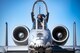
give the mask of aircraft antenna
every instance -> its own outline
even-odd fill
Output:
[[[76,39],[76,22],[74,22],[73,25],[73,48],[74,50],[77,45],[76,42],[77,42]]]
[[[8,46],[8,23],[6,21],[6,40],[5,38],[6,42],[5,45]]]
[[[39,15],[41,12],[41,6],[39,4]]]

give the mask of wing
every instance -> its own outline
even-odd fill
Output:
[[[28,52],[28,46],[9,46],[7,47],[0,47],[0,53],[6,53],[4,52],[11,53],[24,53]]]
[[[75,47],[75,48],[72,46],[52,46],[53,49],[52,49],[54,53],[58,52],[57,53],[59,52],[60,53],[80,53],[80,46]]]
[[[72,47],[74,46],[51,46],[52,48],[53,53],[80,53],[80,46],[78,46],[74,48]],[[5,52],[10,53],[28,53],[28,46],[9,46],[7,47],[0,47],[0,53],[2,52],[5,53]]]

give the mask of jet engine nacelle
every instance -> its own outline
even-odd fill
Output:
[[[67,28],[68,27],[62,26],[64,25],[61,25],[54,27],[52,31],[52,37],[54,46],[55,45],[64,45],[66,42],[69,36],[69,32]]]
[[[29,30],[26,26],[20,26],[16,27],[13,31],[13,39],[16,45],[27,45],[28,44],[28,40]]]

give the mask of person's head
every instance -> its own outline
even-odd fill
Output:
[[[40,19],[41,17],[42,19],[42,15],[40,14],[36,17]]]
[[[38,14],[37,18],[41,19],[39,18],[45,18],[45,15],[43,14]]]

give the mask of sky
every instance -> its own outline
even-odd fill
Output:
[[[26,26],[31,30],[32,28],[33,22],[32,24],[31,15],[32,7],[33,5],[36,0],[0,0],[0,46],[4,46],[5,44],[5,32],[6,34],[5,29],[5,22],[8,22],[8,42],[9,46],[16,46],[16,45],[13,41],[12,37],[13,35],[13,31],[17,26],[21,26],[25,25]],[[67,27],[69,31],[69,38],[66,44],[64,45],[73,45],[73,23],[76,22],[76,28],[77,32],[76,30],[77,40],[77,45],[80,45],[80,0],[44,0],[46,3],[48,7],[49,14],[49,18],[48,25],[47,23],[49,30],[50,28],[51,32],[54,27],[55,26],[59,25],[63,25]],[[39,11],[38,10],[38,8],[37,10],[38,6],[35,7],[35,12]],[[44,10],[40,11],[42,12],[42,11],[44,12],[45,10],[45,8],[43,8]]]

